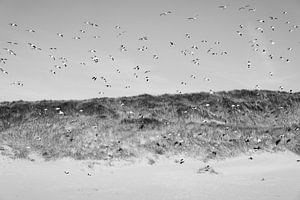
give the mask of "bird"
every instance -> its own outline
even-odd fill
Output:
[[[261,19],[258,19],[260,20],[256,20],[261,23],[265,23],[265,20]]]
[[[241,31],[237,31],[238,35],[242,37],[243,35]]]
[[[271,30],[274,31],[275,31],[275,27],[274,26],[270,26]]]
[[[96,63],[100,62],[99,61],[99,58],[95,55],[90,58]]]
[[[51,55],[48,56],[54,60],[56,60],[55,56]]]
[[[198,14],[193,17],[189,17],[187,18],[190,22],[191,21],[197,20],[197,18],[199,15]]]
[[[65,36],[61,33],[57,33],[57,34],[59,37],[63,37]]]
[[[137,40],[144,41],[148,40],[148,37],[146,36],[144,36],[140,38]]]
[[[158,55],[153,55],[153,59],[158,59],[159,58]]]
[[[109,55],[109,58],[113,61],[115,61],[115,58],[111,55]]]
[[[11,45],[19,45],[17,44],[19,43],[15,42],[8,41],[7,43]]]
[[[93,75],[92,80],[96,81],[97,79],[98,78],[94,76]]]
[[[7,58],[0,58],[0,62],[4,64],[6,64]]]
[[[140,70],[140,67],[138,66],[137,66],[132,69],[139,70]]]
[[[36,31],[32,29],[27,29],[26,31],[31,33],[35,33]]]
[[[24,86],[24,84],[20,81],[14,81],[16,82],[12,82],[11,85]]]
[[[161,13],[160,16],[165,16],[172,13],[171,11],[168,11]]]
[[[120,51],[123,51],[121,52],[127,51],[126,47],[123,45],[120,46]]]
[[[14,23],[9,23],[9,25],[13,27],[17,27],[18,25]]]
[[[8,72],[4,70],[4,69],[0,67],[0,72],[5,73],[3,74],[8,74]]]
[[[171,47],[175,46],[175,43],[171,41],[170,43],[169,41],[169,43]]]
[[[17,56],[16,55],[16,54],[13,50],[6,48],[2,48],[9,53],[11,55]]]
[[[224,10],[230,5],[222,5],[218,7],[219,9]]]
[[[191,35],[187,33],[185,35],[186,38],[190,39],[191,37]]]

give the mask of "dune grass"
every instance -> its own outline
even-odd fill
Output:
[[[300,155],[300,93],[289,94],[285,92],[236,90],[228,92],[219,92],[214,94],[202,93],[175,95],[163,95],[159,96],[143,95],[131,97],[94,99],[77,101],[72,100],[68,101],[6,102],[0,103],[0,154],[15,158],[27,158],[30,153],[37,153],[48,160],[70,157],[76,159],[112,160],[140,158],[150,154],[170,156],[183,154],[192,157],[196,157],[203,160],[226,158],[253,151],[279,151],[288,149]]]

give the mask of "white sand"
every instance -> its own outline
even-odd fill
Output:
[[[277,154],[265,153],[257,155],[253,155],[254,160],[248,160],[249,156],[243,156],[236,158],[218,162],[202,163],[198,161],[188,159],[181,165],[172,161],[161,161],[153,165],[149,165],[142,163],[126,166],[117,166],[109,167],[97,164],[92,168],[88,168],[88,161],[83,161],[63,160],[52,162],[37,161],[33,162],[21,160],[11,160],[1,157],[0,160],[0,200],[101,200],[162,200],[202,200],[276,200],[300,200],[300,162],[296,162],[300,157],[289,152],[275,153]],[[207,165],[211,165],[219,174],[202,174],[196,173],[198,169]],[[70,171],[68,175],[63,171]],[[91,176],[86,175],[91,172]]]

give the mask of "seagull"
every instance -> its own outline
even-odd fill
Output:
[[[9,25],[13,27],[17,27],[18,25],[14,23],[9,23]]]
[[[94,49],[87,51],[91,53],[96,53],[96,50],[92,50]]]
[[[139,40],[143,41],[148,40],[148,37],[146,36],[142,36],[144,37],[139,38]]]
[[[236,32],[242,37],[243,36],[242,32],[238,31]]]
[[[51,55],[48,56],[54,60],[56,60],[55,56]]]
[[[187,33],[186,35],[185,33],[185,37],[189,39],[191,38],[191,35]]]
[[[72,38],[76,40],[82,39],[80,37],[77,36],[75,37]]]
[[[100,38],[100,36],[93,36],[93,38],[98,39],[96,38]]]
[[[0,62],[3,62],[1,63],[6,64],[7,58],[0,58]]]
[[[260,31],[262,34],[264,32],[263,28],[259,27],[256,27],[256,30]]]
[[[256,20],[261,23],[265,23],[265,20],[259,19],[260,20]]]
[[[148,49],[148,47],[144,45],[144,46],[141,47],[136,50],[140,51],[144,51]]]
[[[13,85],[24,86],[24,85],[21,81],[17,81],[10,84]]]
[[[97,79],[98,78],[94,76],[93,78],[92,76],[92,80],[96,81]]]
[[[127,51],[126,47],[123,45],[122,46],[121,44],[120,49],[122,52]]]
[[[3,74],[7,74],[9,73],[2,68],[0,68],[0,72],[5,73]]]
[[[115,25],[115,29],[120,29],[121,27],[117,25],[116,27]]]
[[[161,13],[160,16],[165,16],[172,13],[171,11],[168,11]]]
[[[197,19],[197,18],[199,15],[198,14],[193,17],[186,18],[190,21],[198,20]]]
[[[61,66],[57,65],[54,65],[55,68],[60,69],[61,69]]]
[[[39,48],[35,45],[31,43],[28,43],[32,49],[37,50],[41,50],[43,49]]]
[[[64,37],[64,35],[60,33],[57,33],[58,36],[63,37]]]
[[[138,66],[137,66],[132,69],[139,70],[140,70],[140,67]]]
[[[57,50],[57,48],[55,47],[51,47],[50,50]]]
[[[113,61],[115,61],[115,58],[111,55],[109,55],[110,59]]]
[[[176,45],[175,44],[174,42],[170,42],[170,45],[171,47]]]
[[[31,33],[35,33],[36,31],[32,29],[27,29],[26,31]]]
[[[82,33],[86,33],[86,31],[81,29],[80,32]]]
[[[126,31],[121,31],[123,32],[118,33],[116,37],[119,37],[126,33]]]
[[[96,63],[98,63],[99,59],[97,56],[94,56],[90,58]]]
[[[51,73],[55,75],[57,73],[53,70],[50,70]]]
[[[18,43],[17,42],[13,42],[9,41],[6,43],[13,45],[18,45]]]
[[[2,48],[10,54],[16,56],[16,53],[14,51],[7,48]]]
[[[270,26],[272,31],[275,31],[275,27],[274,26]]]
[[[206,81],[210,81],[211,79],[207,77],[204,77],[205,82]]]
[[[224,10],[228,7],[226,6],[228,6],[230,5],[222,5],[217,8]]]
[[[277,20],[278,18],[277,17],[269,16],[270,20]]]
[[[250,68],[251,66],[251,61],[247,61],[247,67]]]
[[[229,53],[227,51],[223,51],[222,50],[221,55],[227,55]]]
[[[158,59],[159,58],[158,55],[153,55],[153,59]]]

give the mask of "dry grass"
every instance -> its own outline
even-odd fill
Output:
[[[94,99],[79,101],[4,102],[0,103],[0,148],[0,153],[15,158],[28,158],[29,153],[37,152],[46,159],[55,159],[65,157],[71,157],[77,159],[96,159],[101,160],[124,159],[131,159],[137,157],[142,157],[148,154],[163,155],[170,155],[183,154],[200,158],[204,160],[225,158],[252,151],[276,151],[288,149],[300,155],[300,94],[291,94],[282,92],[237,90],[229,92],[220,92],[212,95],[205,93],[155,96],[143,95],[131,97]],[[58,108],[65,114],[60,115]]]

